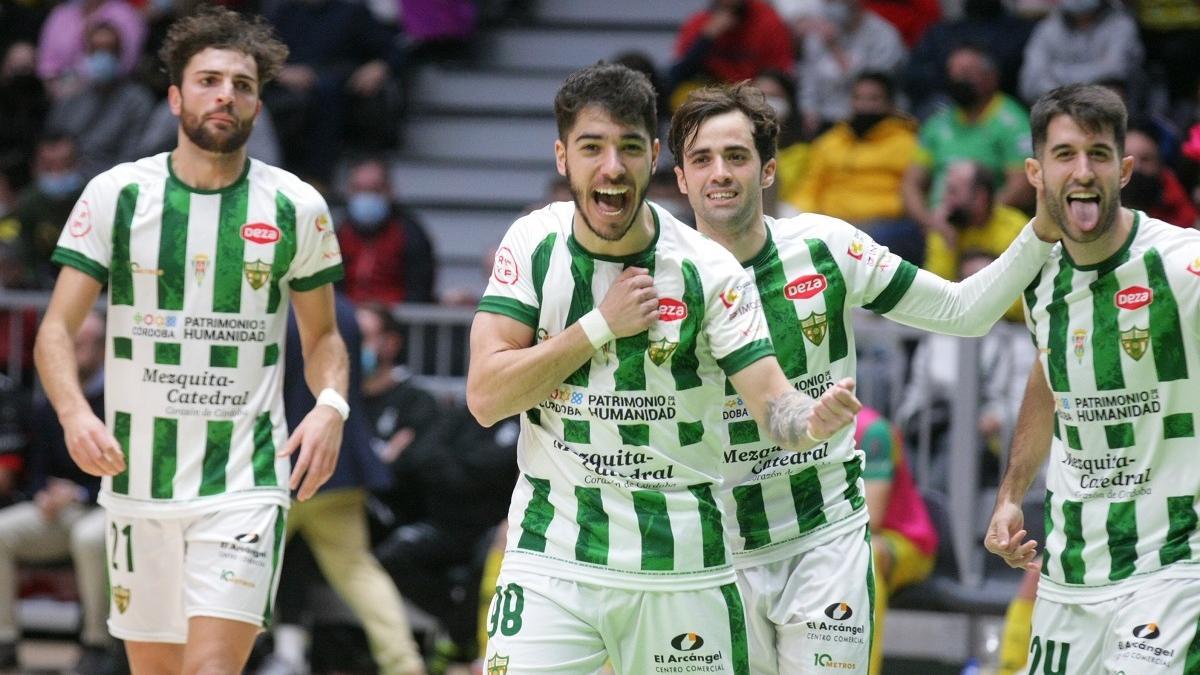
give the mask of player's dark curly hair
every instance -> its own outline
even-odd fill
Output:
[[[601,62],[574,72],[566,80],[555,97],[554,107],[559,139],[565,142],[581,110],[592,105],[600,107],[618,122],[633,127],[642,126],[652,140],[657,134],[656,94],[652,84],[644,74],[622,65]]]
[[[1032,108],[1030,121],[1034,157],[1040,156],[1047,140],[1048,127],[1053,118],[1063,115],[1070,117],[1080,128],[1089,133],[1100,133],[1106,130],[1112,130],[1119,154],[1123,155],[1127,123],[1127,113],[1125,105],[1118,95],[1105,86],[1086,84],[1071,84],[1051,90],[1038,99]]]
[[[760,160],[764,164],[775,157],[780,128],[775,112],[767,102],[762,91],[746,80],[734,85],[720,85],[705,87],[691,92],[686,100],[674,113],[668,135],[668,144],[677,166],[682,167],[687,144],[695,137],[702,124],[709,118],[733,111],[741,111],[751,121],[754,141]]]
[[[185,68],[192,57],[207,48],[225,49],[240,52],[252,57],[256,63],[259,89],[278,74],[288,56],[288,48],[276,38],[272,26],[261,16],[246,16],[219,6],[203,4],[194,14],[177,20],[170,28],[158,54],[167,68],[171,84],[180,86]]]

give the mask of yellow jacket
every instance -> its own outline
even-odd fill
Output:
[[[949,280],[958,280],[959,254],[971,250],[982,250],[997,257],[1001,255],[1018,235],[1030,218],[1018,209],[997,203],[988,222],[983,227],[968,227],[960,231],[956,248],[950,249],[940,234],[931,231],[926,238],[926,252],[925,269]],[[1005,318],[1014,321],[1023,321],[1019,301],[1005,313]]]
[[[864,138],[857,138],[848,123],[839,123],[817,138],[812,144],[806,173],[793,191],[783,194],[783,198],[802,212],[816,212],[856,223],[903,217],[904,211],[901,194],[901,184],[904,171],[911,162],[918,146],[915,121],[900,117],[888,117],[869,130]]]

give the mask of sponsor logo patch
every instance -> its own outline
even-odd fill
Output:
[[[738,300],[741,296],[735,287],[734,289],[727,289],[718,295],[720,299],[726,309],[731,308]]]
[[[259,534],[255,533],[243,533],[235,536],[234,538],[237,542],[245,544],[251,544],[258,543],[261,539]]]
[[[243,239],[252,243],[261,244],[275,244],[280,238],[280,232],[278,228],[268,223],[260,222],[248,223],[242,226],[240,234]]]
[[[91,232],[92,226],[90,208],[87,199],[82,199],[77,204],[69,222],[68,230],[72,237],[80,238]]]
[[[315,226],[318,231],[323,232],[329,229],[330,222],[329,217],[325,214],[319,214],[315,221]]]
[[[824,609],[824,614],[831,619],[838,621],[843,621],[853,616],[853,609],[847,604],[842,602],[831,604]]]
[[[799,277],[786,285],[784,289],[785,297],[791,300],[796,300],[809,299],[822,292],[828,287],[827,278],[821,274],[812,274]]]
[[[1200,276],[1200,257],[1198,257],[1190,263],[1186,269],[1190,272],[1195,275]]]
[[[1132,632],[1133,636],[1140,639],[1151,640],[1157,639],[1161,634],[1159,628],[1156,623],[1153,622],[1141,625],[1135,627]]]
[[[694,651],[702,648],[704,644],[704,640],[699,634],[692,632],[688,632],[676,636],[670,641],[673,648],[679,651],[686,652]]]
[[[687,317],[688,313],[688,309],[686,304],[679,300],[671,298],[663,298],[659,300],[658,309],[660,321],[669,322],[681,320]]]
[[[510,250],[506,247],[502,247],[496,252],[493,270],[493,277],[499,283],[505,285],[511,285],[516,283],[519,278],[519,273],[515,258]],[[507,658],[505,662],[507,665]]]
[[[827,669],[844,670],[853,670],[857,669],[857,665],[853,662],[835,661],[832,655],[825,653],[816,653],[814,656],[814,666]]]
[[[1131,286],[1117,292],[1114,298],[1114,302],[1117,307],[1127,310],[1136,310],[1153,302],[1153,291],[1143,286]]]
[[[864,252],[864,245],[862,241],[856,238],[849,245],[847,252],[848,256],[856,260],[862,260]]]

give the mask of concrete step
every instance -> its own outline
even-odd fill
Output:
[[[643,51],[661,69],[669,66],[676,34],[675,29],[641,30],[532,28],[503,28],[492,32],[486,37],[480,51],[489,67],[494,68],[540,72],[557,72],[572,71],[600,60],[610,60],[624,51]]]
[[[440,111],[547,116],[552,114],[554,97],[564,78],[566,73],[529,73],[502,71],[447,69],[436,67],[423,68],[416,78],[413,87],[413,103],[421,111]]]
[[[536,6],[534,17],[542,22],[558,24],[579,24],[592,26],[653,27],[676,30],[685,19],[695,12],[705,8],[709,3],[704,0],[590,0],[541,0]]]
[[[471,116],[437,114],[421,116],[408,121],[405,133],[405,155],[427,159],[502,163],[521,162],[545,166],[548,172],[554,171],[554,143],[558,132],[551,116],[536,118]],[[551,107],[547,104],[545,112],[550,113]]]
[[[554,171],[552,164],[540,165],[516,164],[468,164],[406,159],[392,162],[392,179],[399,200],[415,208],[429,206],[508,209],[518,210],[541,198]]]

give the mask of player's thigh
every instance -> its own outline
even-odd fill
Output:
[[[1103,645],[1111,638],[1109,631],[1111,614],[1116,608],[1115,600],[1084,605],[1053,602],[1039,597],[1035,602],[1031,624],[1032,628],[1027,661],[1030,673],[1050,673],[1068,675],[1079,673],[1103,673],[1102,659]]]
[[[1200,579],[1173,579],[1151,582],[1123,599],[1114,609],[1109,635],[1104,650],[1104,667],[1108,673],[1175,675],[1200,672]]]
[[[649,592],[606,590],[601,593],[601,631],[615,671],[619,674],[698,673],[721,673],[729,675],[750,675],[743,603],[736,584],[731,583],[720,587],[689,591]]]
[[[184,612],[184,551],[183,530],[187,521],[180,519],[127,518],[106,512],[105,535],[106,564],[110,588],[109,630],[115,637],[128,641],[155,643],[185,643],[187,638],[187,627]]]
[[[779,671],[783,673],[823,673],[833,669],[843,673],[867,674],[874,629],[874,594],[872,552],[866,528],[862,526],[789,560],[790,570],[785,582],[777,591],[776,602],[769,612],[769,618],[776,624]]]
[[[270,624],[285,536],[286,510],[276,505],[251,505],[220,511],[194,519],[184,533],[187,545],[184,608],[187,618],[203,616],[245,622],[261,628]]]
[[[505,672],[509,675],[521,675],[525,673],[552,673],[566,675],[590,675],[599,671],[607,659],[606,649],[594,619],[599,613],[595,603],[599,600],[591,588],[569,581],[550,577],[510,572],[502,568],[488,611],[485,626],[488,639],[483,672]]]
[[[779,591],[786,583],[791,567],[791,560],[771,564],[754,566],[737,571],[737,585],[742,596],[746,619],[749,654],[751,670],[755,675],[777,675],[779,671],[776,626],[769,616],[771,610],[776,604]]]

